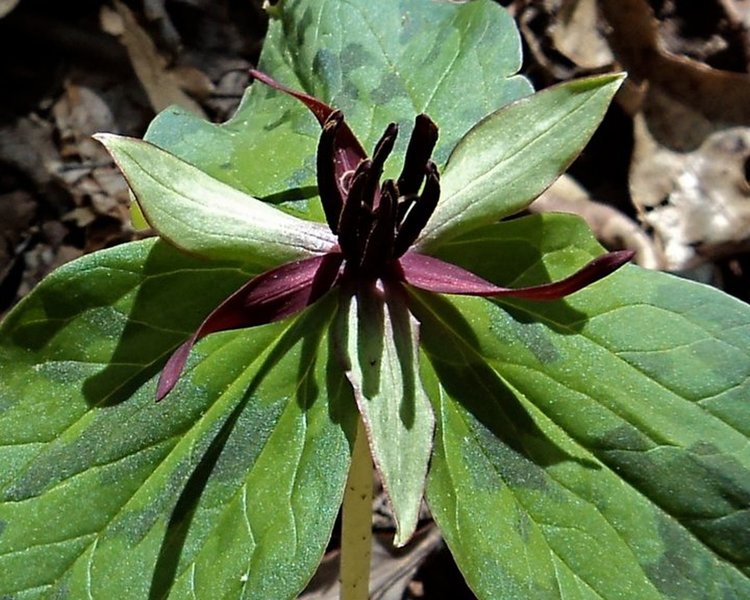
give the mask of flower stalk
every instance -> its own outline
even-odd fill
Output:
[[[352,459],[343,499],[340,565],[341,600],[367,600],[369,593],[369,581],[372,546],[372,508],[373,466],[363,420],[359,417]]]

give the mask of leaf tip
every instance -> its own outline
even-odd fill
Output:
[[[618,72],[614,73],[610,73],[581,78],[570,81],[561,85],[566,85],[570,89],[580,93],[595,90],[608,90],[612,96],[618,90],[627,76],[627,72]]]
[[[91,138],[103,145],[106,150],[111,154],[110,148],[114,138],[117,137],[113,134],[107,133],[96,133],[91,136]]]
[[[112,146],[116,146],[119,140],[126,139],[126,137],[111,133],[101,132],[99,133],[94,133],[91,137],[103,145],[109,150]]]

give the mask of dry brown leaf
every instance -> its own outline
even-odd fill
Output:
[[[44,189],[51,181],[60,168],[61,163],[59,153],[53,142],[54,132],[52,125],[36,115],[32,114],[26,117],[22,117],[7,125],[0,127],[0,161],[11,166],[26,177],[38,189]]]
[[[442,543],[440,532],[433,523],[418,532],[407,546],[398,549],[393,547],[391,543],[392,535],[386,538],[376,537],[373,549],[370,583],[370,600],[400,600],[419,567],[428,555],[436,550]],[[339,553],[335,552],[326,557],[304,593],[300,596],[298,600],[338,600],[340,588],[338,577]]]
[[[194,97],[204,100],[210,97],[215,90],[215,87],[208,75],[199,69],[189,66],[178,66],[170,71],[182,89],[189,93]]]
[[[172,105],[177,105],[202,116],[206,116],[200,105],[184,92],[180,85],[180,79],[167,66],[167,62],[159,53],[153,41],[146,31],[139,25],[135,17],[128,7],[118,0],[114,0],[115,11],[105,6],[100,11],[100,24],[105,31],[115,34],[126,49],[135,73],[144,89],[151,105],[156,113]]]
[[[647,81],[648,87],[644,101],[644,110],[649,121],[649,128],[659,141],[673,149],[692,150],[711,132],[731,126],[750,126],[750,75],[720,70],[688,58],[674,55],[665,50],[659,36],[659,24],[646,0],[601,0],[602,10],[612,28],[610,41],[617,58],[636,82]]]
[[[674,152],[658,144],[651,135],[643,118],[639,116],[636,120],[636,148],[630,174],[631,195],[642,221],[651,229],[661,255],[663,268],[680,271],[693,268],[708,260],[747,248],[750,240],[750,186],[748,180],[750,161],[750,128],[732,128],[710,134],[696,151],[685,153]]]
[[[65,86],[65,92],[53,105],[52,112],[58,132],[61,146],[60,153],[63,158],[79,157],[83,159],[96,160],[107,160],[107,155],[102,146],[89,137],[99,131],[111,131],[114,127],[114,118],[109,107],[95,91],[86,87],[67,82]]]
[[[616,55],[634,81],[642,83],[641,111],[635,114],[635,148],[630,170],[630,191],[641,220],[653,233],[662,268],[681,271],[692,269],[712,259],[747,248],[750,237],[750,187],[748,183],[750,148],[750,75],[716,69],[694,59],[672,53],[665,48],[664,35],[677,35],[672,25],[665,27],[660,24],[646,0],[601,0],[602,10],[612,28],[610,39]],[[722,0],[725,13],[742,27],[737,14],[727,12],[739,7],[739,3]],[[679,46],[672,38],[671,47]]]
[[[557,50],[577,65],[583,69],[590,70],[601,69],[613,63],[614,58],[602,30],[597,5],[597,0],[564,0],[557,13],[557,17],[550,30],[550,34]]]
[[[74,209],[62,217],[62,221],[74,223],[77,227],[82,228],[86,227],[95,221],[97,217],[95,213],[88,207],[79,207]]]
[[[515,15],[521,33],[528,46],[532,59],[532,63],[536,63],[555,80],[566,80],[573,77],[603,70],[613,63],[613,57],[604,30],[606,23],[600,16],[596,0],[529,0],[515,2],[510,7]]]

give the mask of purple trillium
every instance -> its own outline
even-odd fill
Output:
[[[440,195],[439,172],[430,157],[438,138],[438,127],[424,114],[417,115],[398,180],[388,179],[381,182],[385,162],[392,150],[399,131],[395,122],[388,126],[369,157],[339,111],[308,95],[286,87],[254,69],[251,73],[257,80],[303,101],[323,127],[317,150],[317,184],[327,223],[337,240],[325,253],[285,264],[256,276],[230,296],[208,315],[191,337],[172,354],[161,374],[157,389],[157,400],[161,400],[177,383],[193,345],[204,336],[214,332],[249,327],[281,320],[304,309],[336,286],[370,285],[379,281],[388,286],[406,284],[430,292],[491,297],[510,297],[537,300],[554,300],[564,297],[609,274],[632,258],[632,251],[612,251],[595,259],[565,279],[537,286],[513,289],[497,286],[458,266],[421,253],[414,245],[437,205]]]

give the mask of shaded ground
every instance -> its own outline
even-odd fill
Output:
[[[745,300],[749,300],[750,180],[750,0],[505,0],[522,33],[525,52],[524,71],[539,89],[578,76],[627,69],[630,77],[594,139],[567,176],[533,205],[531,210],[567,210],[584,216],[605,245],[636,248],[642,266],[673,271],[716,285]],[[150,120],[161,109],[176,102],[218,122],[231,116],[248,82],[247,69],[257,61],[267,22],[259,0],[143,0],[139,2],[80,0],[72,4],[43,0],[0,1],[0,71],[6,92],[0,98],[0,315],[52,269],[83,254],[136,238],[128,220],[128,190],[103,149],[88,137],[97,130],[142,136]],[[383,598],[471,598],[449,556],[425,519],[424,536],[399,556],[382,552],[376,562],[382,578]],[[335,578],[335,554],[330,554],[330,570],[321,570],[321,587],[308,598],[326,598],[325,586]],[[386,513],[377,522],[383,532],[391,526]]]

